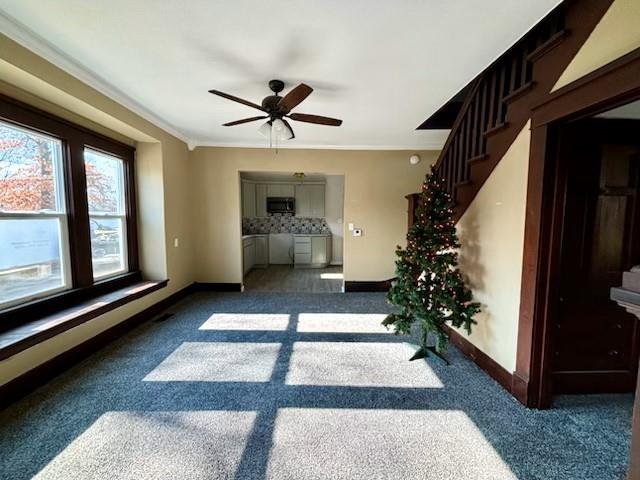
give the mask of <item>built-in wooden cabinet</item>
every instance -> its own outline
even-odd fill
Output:
[[[267,208],[267,197],[286,197],[295,198],[296,206],[295,215],[301,217],[323,218],[325,215],[325,184],[303,184],[299,185],[289,184],[265,183],[258,183],[243,180],[241,184],[242,186],[242,214],[244,218],[264,217],[268,217]]]
[[[267,184],[267,197],[294,197],[294,184]]]
[[[321,218],[325,216],[325,185],[321,184],[303,184],[295,186],[296,216],[307,217]]]
[[[294,258],[296,267],[325,267],[331,262],[332,256],[332,236],[330,235],[294,235]]]
[[[243,252],[243,276],[250,272],[254,268],[266,268],[269,263],[269,240],[267,235],[257,235],[244,238],[242,242]]]
[[[256,206],[256,217],[268,217],[267,208],[267,184],[255,184]]]
[[[248,218],[252,218],[256,216],[256,191],[255,184],[246,182],[242,182],[242,213],[243,217]]]

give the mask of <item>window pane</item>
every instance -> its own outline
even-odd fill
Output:
[[[123,232],[123,219],[119,218],[95,217],[90,217],[92,260],[94,278],[99,278],[125,271],[126,260],[123,253],[125,244]]]
[[[35,297],[44,292],[64,288],[66,283],[62,266],[61,239],[61,227],[59,218],[40,218],[4,219],[0,218],[0,304],[14,301],[18,299]]]
[[[11,212],[38,212],[42,211],[59,212],[64,211],[64,205],[62,189],[61,160],[61,141],[24,130],[5,123],[0,122],[0,211]]]
[[[121,159],[86,149],[84,153],[87,186],[88,206],[90,213],[98,213],[116,215],[122,215],[125,213],[124,202],[124,186],[123,163]]]

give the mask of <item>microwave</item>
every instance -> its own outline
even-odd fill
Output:
[[[267,213],[279,213],[283,214],[286,213],[295,214],[295,199],[291,197],[267,197]]]

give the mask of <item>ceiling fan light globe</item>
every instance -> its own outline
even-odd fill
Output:
[[[258,131],[260,134],[266,138],[269,138],[271,134],[271,130],[272,128],[271,123],[268,121],[259,127]]]
[[[275,132],[279,133],[284,131],[286,127],[286,126],[282,120],[278,118],[273,121],[273,128]]]
[[[286,125],[284,125],[284,129],[279,132],[278,133],[278,138],[281,140],[290,140],[295,137],[291,129]]]

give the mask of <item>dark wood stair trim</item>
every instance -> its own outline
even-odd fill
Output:
[[[490,128],[489,128],[483,132],[483,137],[488,137],[507,129],[509,127],[509,123],[507,122],[501,122]]]
[[[535,81],[527,82],[520,87],[509,94],[503,98],[503,102],[509,104],[535,87],[536,83]]]
[[[454,184],[454,188],[458,189],[458,188],[470,185],[473,183],[469,180],[463,180]]]
[[[477,155],[467,160],[468,165],[469,164],[473,164],[478,163],[485,160],[489,158],[489,156],[486,152],[481,154]]]
[[[557,46],[564,41],[564,40],[570,33],[568,29],[564,29],[551,36],[547,41],[540,45],[527,55],[527,61],[531,62],[535,62],[541,58],[551,50]]]

